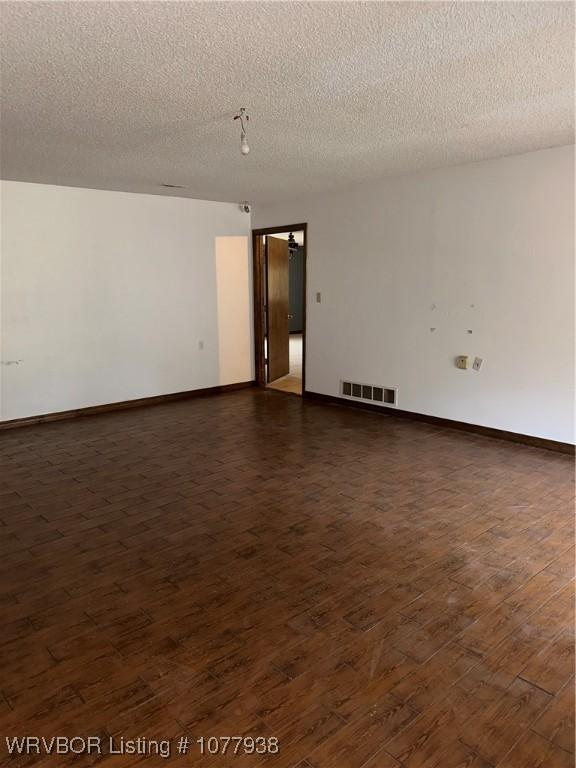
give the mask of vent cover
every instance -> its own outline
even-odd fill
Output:
[[[380,386],[361,383],[356,383],[349,381],[340,381],[340,391],[342,396],[356,400],[368,401],[378,405],[393,406],[397,406],[397,388]]]

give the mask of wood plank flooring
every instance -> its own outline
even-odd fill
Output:
[[[109,754],[9,756],[2,742],[0,765],[105,765],[273,766],[279,768],[565,768],[574,765],[574,637],[573,466],[568,456],[408,421],[314,403],[267,390],[245,391],[16,430],[0,434],[0,554],[2,623],[0,716],[3,736],[88,736],[159,739],[237,736],[278,737],[278,754],[202,755],[197,743],[183,756]]]

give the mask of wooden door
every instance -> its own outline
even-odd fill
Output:
[[[267,274],[268,364],[268,383],[289,374],[289,264],[288,245],[287,241],[267,235],[266,240]]]

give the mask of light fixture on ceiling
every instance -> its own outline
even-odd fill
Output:
[[[246,124],[249,120],[249,116],[248,116],[244,107],[242,107],[234,117],[233,120],[240,120],[241,128],[240,146],[240,150],[243,155],[247,155],[250,151],[250,147],[248,143],[246,128]]]

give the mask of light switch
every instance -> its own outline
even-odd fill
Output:
[[[469,357],[464,355],[460,356],[457,356],[455,361],[456,367],[460,369],[467,370],[469,366]]]
[[[483,361],[483,359],[479,357],[475,357],[472,367],[475,371],[479,371],[482,365]]]
[[[317,303],[321,303],[321,292],[317,292],[316,295],[316,301]]]

